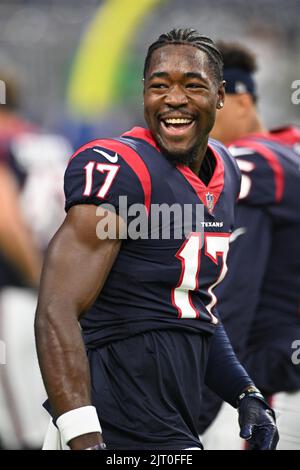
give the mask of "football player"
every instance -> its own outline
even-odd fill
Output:
[[[269,131],[265,128],[257,111],[257,91],[253,75],[256,69],[255,56],[246,48],[236,43],[220,43],[219,47],[224,59],[224,77],[226,81],[226,105],[218,114],[212,135],[227,145],[239,166],[242,173],[242,181],[235,227],[231,237],[231,246],[228,259],[229,273],[218,291],[218,307],[224,325],[236,353],[259,388],[269,397],[280,415],[278,422],[280,437],[279,449],[300,449],[300,367],[295,348],[300,337],[300,319],[299,315],[300,295],[300,175],[299,171],[300,157],[299,153],[300,131],[292,126]],[[231,411],[225,404],[221,415],[211,426],[204,437],[204,441],[209,449],[240,448],[241,442],[237,441],[235,432],[229,432],[229,425],[236,427]],[[220,398],[206,390],[201,421],[201,434],[211,423],[221,405]]]
[[[112,449],[201,449],[198,433],[202,389],[206,369],[206,382],[227,401],[239,409],[240,425],[254,448],[274,449],[278,439],[273,412],[235,357],[218,317],[213,289],[225,275],[229,238],[234,222],[235,201],[239,192],[240,180],[236,163],[223,146],[215,142],[208,142],[208,135],[214,123],[216,110],[222,108],[224,99],[221,55],[212,40],[192,30],[178,29],[162,35],[149,47],[144,70],[144,101],[147,129],[135,128],[118,138],[90,141],[72,156],[65,175],[66,219],[50,245],[43,274],[36,320],[37,348],[42,372],[49,398],[47,405],[57,427],[50,426],[44,448],[57,447],[57,432],[62,445],[73,449],[102,450],[106,446]],[[164,223],[173,229],[179,220],[160,221],[157,228],[152,225],[157,205],[191,209],[192,225],[187,235],[182,229],[179,236],[163,237]],[[103,237],[102,223],[105,218],[108,226],[116,225],[116,236]],[[204,205],[204,219],[197,223],[196,211]],[[143,234],[138,237],[132,229],[142,224]],[[125,195],[130,209],[124,212],[123,199]],[[143,214],[135,218],[137,206]]]

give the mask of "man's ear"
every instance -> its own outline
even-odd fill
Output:
[[[220,109],[224,106],[225,98],[225,87],[226,83],[223,79],[222,83],[221,81],[218,88],[218,93],[217,108]]]
[[[143,78],[142,81],[143,91],[143,95],[145,95],[145,78]]]

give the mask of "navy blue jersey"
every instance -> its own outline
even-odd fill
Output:
[[[187,166],[181,165],[174,166],[161,154],[149,131],[141,128],[136,128],[116,139],[95,140],[80,148],[71,158],[65,174],[66,211],[75,204],[111,204],[123,218],[120,197],[127,196],[128,206],[141,203],[145,208],[145,216],[149,219],[148,234],[153,231],[152,216],[155,205],[168,204],[179,204],[182,209],[188,205],[193,217],[190,233],[166,239],[161,236],[165,219],[160,220],[157,236],[124,239],[121,249],[102,290],[92,307],[87,311],[81,321],[85,342],[88,347],[94,347],[143,332],[160,328],[179,329],[196,333],[204,330],[212,333],[218,322],[215,307],[217,300],[213,290],[226,274],[226,259],[229,243],[229,238],[234,222],[235,203],[239,191],[240,175],[236,163],[223,146],[215,141],[209,141],[207,157],[215,161],[214,173],[207,187]],[[204,205],[204,219],[201,224],[202,230],[197,231],[196,220],[197,207]],[[170,226],[172,232],[175,219],[171,219]],[[135,221],[129,217],[128,224]]]
[[[300,174],[300,155],[299,151],[300,133],[296,128],[290,128],[245,138],[234,143],[228,148],[236,159],[242,173],[242,183],[235,228],[228,260],[229,272],[225,281],[217,291],[220,298],[219,309],[225,327],[235,349],[256,384],[267,393],[282,391],[296,390],[300,388],[300,366],[292,363],[291,358],[293,352],[292,345],[293,341],[300,337]]]
[[[223,283],[217,287],[218,307],[221,318],[235,351],[256,385],[267,395],[282,391],[294,391],[300,389],[300,366],[292,363],[292,342],[300,337],[300,243],[300,155],[299,151],[300,131],[296,128],[290,127],[242,139],[233,143],[229,149],[236,159],[242,173],[242,180],[240,196],[236,214],[236,225],[232,234],[228,259],[228,273]],[[203,433],[215,418],[222,404],[222,399],[206,387],[204,391],[202,412],[200,419],[199,434]]]

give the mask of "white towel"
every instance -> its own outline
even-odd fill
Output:
[[[46,434],[43,445],[42,450],[70,450],[70,447],[66,444],[62,442],[60,432],[58,428],[54,425],[52,419],[50,419],[49,425]]]

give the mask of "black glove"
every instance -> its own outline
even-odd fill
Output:
[[[276,424],[275,413],[258,390],[250,392],[246,392],[241,395],[238,400],[239,423],[240,427],[240,437],[248,441],[248,450],[275,450],[279,439],[279,436]]]

